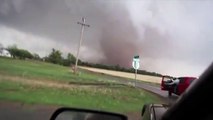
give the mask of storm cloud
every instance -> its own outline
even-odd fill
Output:
[[[194,75],[198,76],[210,63],[213,57],[213,39],[213,17],[210,12],[213,11],[213,5],[211,0],[201,1],[163,1],[147,0],[143,1],[133,0],[125,0],[127,1],[115,0],[104,1],[96,0],[91,1],[87,0],[46,0],[0,0],[0,42],[5,46],[12,44],[16,44],[20,47],[36,52],[43,56],[47,55],[53,47],[61,50],[65,53],[71,52],[76,54],[80,33],[80,27],[76,21],[81,21],[81,17],[86,17],[86,23],[92,26],[85,29],[84,39],[80,54],[80,58],[85,61],[116,65],[118,64],[125,67],[131,67],[131,60],[134,55],[140,55],[141,59],[141,69],[158,72],[163,74],[182,75]]]

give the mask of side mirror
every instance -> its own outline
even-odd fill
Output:
[[[101,111],[91,110],[85,109],[69,108],[60,108],[56,110],[51,117],[50,120],[127,120],[127,117],[121,114],[107,112]]]
[[[156,120],[160,120],[160,119],[165,112],[166,112],[169,107],[168,105],[164,104],[145,104],[142,109],[141,116],[142,116],[142,120],[154,120],[152,119]]]

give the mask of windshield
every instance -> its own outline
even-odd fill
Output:
[[[212,15],[213,7],[213,1],[209,0],[204,1],[200,0],[193,1],[165,0],[74,0],[0,0],[0,119],[40,119],[48,119],[54,110],[62,106],[93,109],[122,113],[134,119],[140,119],[135,114],[139,115],[141,111],[142,106],[147,103],[167,103],[168,95],[166,90],[161,90],[162,77],[165,76],[164,81],[168,81],[172,78],[188,76],[195,77],[199,76],[212,61],[213,55],[209,52],[213,51],[213,30],[213,19]],[[177,96],[170,101],[175,102]],[[158,95],[164,98],[163,102]],[[173,90],[175,95],[178,90]]]

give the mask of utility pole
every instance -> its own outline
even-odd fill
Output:
[[[87,26],[85,27],[90,27],[90,25],[85,24],[86,20],[83,16],[82,21],[83,22],[78,22],[76,23],[81,25],[81,32],[79,44],[77,53],[76,58],[75,67],[74,71],[75,75],[77,72],[78,58],[79,59],[80,48],[82,43],[83,37],[84,27]]]

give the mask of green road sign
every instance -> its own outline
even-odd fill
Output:
[[[140,62],[139,55],[135,55],[137,56],[134,56],[132,64],[132,67],[135,69],[139,69],[140,66]]]

